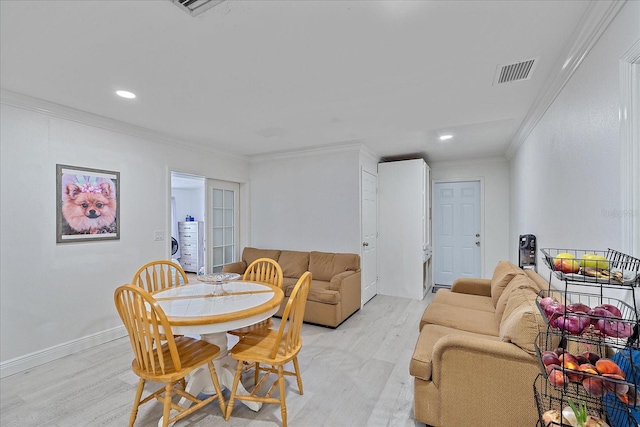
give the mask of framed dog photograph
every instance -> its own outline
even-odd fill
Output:
[[[118,172],[62,165],[58,164],[56,168],[57,198],[57,243],[63,243],[83,241],[112,240],[120,240],[119,189],[120,178]]]

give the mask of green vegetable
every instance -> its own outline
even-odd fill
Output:
[[[577,423],[577,427],[584,427],[587,420],[588,415],[586,405],[584,402],[580,402],[577,408],[572,399],[568,397],[567,401],[573,412],[575,416]]]

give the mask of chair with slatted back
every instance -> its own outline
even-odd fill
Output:
[[[229,420],[236,399],[279,404],[281,408],[282,423],[283,427],[287,427],[287,419],[285,397],[285,386],[284,375],[295,376],[300,394],[304,394],[297,356],[302,346],[301,332],[306,302],[311,282],[311,273],[307,271],[300,277],[291,294],[284,311],[280,325],[278,329],[264,328],[252,331],[243,336],[230,352],[231,358],[238,360],[230,397],[224,419]],[[236,394],[238,384],[242,376],[244,362],[255,363],[256,371],[255,375],[257,380],[261,371],[265,372],[248,395]],[[264,396],[258,396],[257,393],[273,372],[277,377]],[[284,365],[293,361],[294,371],[284,371]],[[279,399],[271,397],[277,385],[279,392]]]
[[[270,284],[282,288],[283,284],[283,273],[281,267],[275,260],[268,258],[259,258],[252,262],[247,268],[243,276],[243,280]],[[229,331],[227,333],[241,337],[251,331],[262,328],[267,328],[272,326],[274,321],[270,318],[261,322],[241,328]]]
[[[155,399],[163,403],[163,426],[168,426],[210,403],[217,398],[223,415],[225,414],[225,403],[213,362],[220,352],[220,347],[208,342],[182,336],[174,337],[171,332],[171,327],[164,312],[151,295],[141,287],[127,284],[117,288],[114,295],[115,305],[128,333],[135,358],[132,362],[132,370],[139,378],[133,408],[130,415],[129,426],[133,426],[137,416],[139,406]],[[204,399],[200,399],[184,390],[184,379],[186,375],[203,365],[207,364],[216,393]],[[142,399],[144,388],[146,381],[165,384]],[[172,401],[173,394],[183,397],[196,405],[186,408],[182,407]],[[164,343],[159,346],[153,344],[161,341],[161,335]]]
[[[157,260],[148,263],[139,268],[133,277],[132,284],[142,287],[148,292],[151,293],[188,283],[188,278],[186,273],[180,265],[174,262],[167,260]]]

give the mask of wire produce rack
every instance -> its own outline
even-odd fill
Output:
[[[640,286],[640,259],[631,256],[612,249],[602,250],[593,250],[558,248],[545,248],[540,250],[544,263],[559,280],[568,280],[576,284],[603,284],[609,286],[626,288]],[[571,254],[575,261],[570,259],[563,262],[565,266],[575,266],[575,272],[561,271],[557,269],[555,262],[561,254]],[[594,260],[593,255],[601,257]]]

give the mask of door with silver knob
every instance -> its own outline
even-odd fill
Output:
[[[481,277],[481,249],[480,226],[481,188],[480,181],[469,181],[467,182],[439,182],[434,184],[433,201],[434,243],[434,282],[436,286],[450,286],[454,280],[460,277]]]

